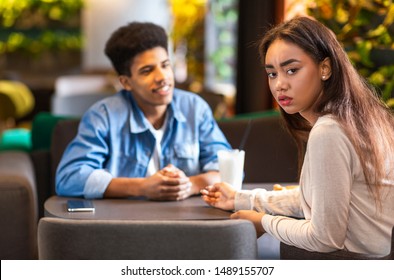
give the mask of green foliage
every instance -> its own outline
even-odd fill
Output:
[[[326,25],[336,34],[338,39],[343,45],[351,60],[360,73],[372,84],[380,91],[383,99],[389,105],[394,104],[392,97],[394,86],[394,23],[394,5],[391,0],[315,0],[313,1],[307,1],[307,13]],[[386,53],[386,57],[381,56]]]
[[[0,0],[0,54],[17,52],[21,51],[30,54],[36,55],[48,50],[80,50],[82,46],[82,38],[80,28],[80,12],[83,6],[83,0]]]
[[[236,57],[236,51],[234,39],[234,28],[238,19],[237,4],[234,0],[217,0],[210,2],[210,9],[215,19],[216,27],[218,35],[218,46],[215,52],[211,56],[210,58],[214,64],[216,69],[216,75],[218,80],[228,82],[234,79],[234,72],[235,64],[234,57]]]

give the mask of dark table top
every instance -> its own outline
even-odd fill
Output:
[[[164,201],[166,202],[157,201],[130,199],[101,199],[93,200],[93,204],[95,208],[95,212],[67,212],[67,200],[75,198],[53,196],[45,202],[45,216],[50,216],[73,219],[95,219],[138,220],[190,220],[229,219],[231,212],[220,210],[209,206],[202,200],[200,196],[191,197],[182,201]]]
[[[95,212],[67,212],[67,200],[72,199],[77,199],[84,200],[81,198],[76,198],[52,196],[45,203],[45,216],[51,217],[57,217],[70,219],[125,220],[207,220],[228,219],[232,212],[218,209],[210,206],[205,203],[200,196],[196,196],[180,201],[152,201],[144,199],[97,199],[92,201],[95,208]],[[273,184],[247,184],[242,187],[245,189],[252,189],[256,187],[271,188]]]

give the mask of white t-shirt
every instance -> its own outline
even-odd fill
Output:
[[[147,171],[146,176],[147,177],[151,176],[160,170],[160,165],[161,151],[162,153],[161,146],[161,142],[165,131],[167,126],[168,119],[168,115],[167,113],[163,124],[161,128],[157,129],[155,129],[151,124],[150,126],[150,130],[154,136],[156,140],[156,143],[154,151],[152,156],[149,162]]]

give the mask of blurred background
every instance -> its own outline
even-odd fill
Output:
[[[176,78],[177,87],[193,91],[207,100],[217,119],[277,109],[268,89],[266,76],[261,65],[256,43],[266,30],[272,25],[300,14],[312,15],[335,32],[357,68],[368,80],[376,86],[386,103],[391,105],[394,85],[394,48],[393,37],[394,6],[391,0],[314,0],[148,0],[0,0],[0,81],[17,81],[26,87],[23,91],[31,97],[21,97],[24,108],[17,108],[15,89],[11,90],[9,85],[0,84],[0,119],[2,130],[18,127],[29,129],[29,125],[36,115],[41,112],[63,115],[80,115],[90,103],[116,91],[117,87],[116,77],[103,51],[106,40],[115,29],[131,21],[151,21],[161,25],[167,30],[171,40],[170,50]],[[75,100],[86,100],[86,106],[74,113],[76,106]],[[70,98],[83,93],[85,99]]]

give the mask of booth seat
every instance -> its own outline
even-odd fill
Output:
[[[0,260],[37,259],[37,233],[38,211],[38,205],[36,184],[33,164],[27,152],[23,151],[0,151],[0,226],[1,230],[0,237]]]

